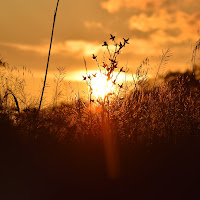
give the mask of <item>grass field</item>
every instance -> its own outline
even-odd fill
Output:
[[[169,73],[160,84],[153,87],[146,79],[141,80],[140,86],[136,86],[135,90],[123,92],[119,95],[113,95],[109,102],[92,101],[79,98],[69,103],[61,103],[53,104],[40,110],[32,104],[22,109],[19,102],[18,84],[12,85],[12,79],[7,85],[2,82],[9,78],[2,74],[0,123],[1,173],[1,193],[2,199],[73,199],[126,199],[130,198],[143,199],[193,199],[198,193],[200,175],[199,171],[200,163],[198,158],[200,151],[200,141],[199,137],[200,129],[200,107],[198,69],[195,75],[190,71],[183,73]],[[107,139],[109,134],[111,139]],[[4,67],[3,60],[1,64]]]
[[[26,95],[25,89],[26,83],[24,78],[12,73],[14,69],[1,59],[0,64],[0,154],[1,161],[0,168],[1,173],[0,182],[0,196],[2,200],[13,199],[136,199],[198,199],[199,193],[200,164],[199,160],[200,148],[200,69],[196,59],[200,45],[199,41],[195,44],[192,59],[192,69],[185,72],[170,72],[163,77],[160,76],[160,70],[167,62],[171,55],[170,50],[163,52],[155,77],[150,79],[148,75],[149,59],[142,61],[131,81],[120,83],[117,77],[122,73],[127,73],[126,69],[120,66],[118,62],[118,56],[129,43],[129,39],[124,39],[120,42],[116,42],[115,36],[109,35],[114,47],[111,52],[111,46],[105,41],[103,45],[108,56],[101,62],[97,56],[93,54],[92,57],[98,68],[97,73],[89,75],[85,59],[86,74],[82,76],[88,88],[87,98],[83,97],[78,94],[70,101],[59,101],[62,90],[60,86],[64,79],[64,75],[60,67],[55,83],[54,95],[51,104],[42,107],[44,103],[45,89],[53,35],[52,31],[49,53],[43,88],[42,87],[40,100]]]

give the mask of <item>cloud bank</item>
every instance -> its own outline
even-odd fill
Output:
[[[68,41],[57,43],[56,41],[52,46],[52,54],[70,54],[77,57],[87,56],[91,56],[92,54],[96,54],[101,51],[102,51],[102,46],[98,43],[85,41],[83,40],[68,40]],[[38,53],[44,55],[46,55],[48,52],[49,46],[48,44],[32,45],[26,44],[6,43],[0,43],[1,46],[5,46],[13,48],[24,51],[28,51]]]
[[[129,20],[129,26],[130,30],[138,30],[142,32],[152,32],[151,39],[153,39],[153,41],[164,43],[168,42],[181,43],[184,41],[192,39],[200,26],[200,14],[195,13],[191,15],[181,11],[178,11],[174,13],[169,13],[164,10],[161,10],[149,16],[144,13],[139,14],[141,15],[136,15],[132,16]]]
[[[188,4],[200,2],[199,0],[176,0],[172,1],[162,0],[108,0],[103,2],[102,1],[101,5],[104,9],[111,13],[119,11],[122,8],[138,8],[142,10],[151,9],[157,9],[163,6],[171,8],[176,8],[176,7],[181,5],[182,4]]]

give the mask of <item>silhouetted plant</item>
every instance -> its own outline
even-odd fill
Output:
[[[96,102],[103,106],[103,113],[106,105],[109,105],[109,99],[114,93],[111,88],[115,88],[117,85],[119,89],[123,89],[123,83],[121,84],[118,83],[118,78],[120,74],[120,73],[125,72],[124,67],[118,68],[118,63],[117,58],[123,48],[128,44],[129,38],[128,39],[124,39],[124,37],[122,42],[117,43],[115,38],[116,37],[111,34],[110,36],[110,40],[114,43],[114,51],[112,52],[111,53],[110,46],[106,41],[102,46],[106,47],[108,55],[108,62],[105,58],[101,65],[96,55],[93,54],[92,58],[95,60],[97,65],[99,69],[99,73],[102,79],[102,82],[106,80],[107,84],[110,83],[108,90],[103,96],[103,97],[98,96],[96,100]],[[94,89],[93,86],[92,81],[96,79],[97,75],[97,73],[93,74],[88,74],[87,69],[86,63],[85,61],[86,71],[86,76],[83,76],[83,80],[86,81],[87,85],[89,89],[89,94],[90,98],[89,99],[90,103],[94,102],[95,100],[96,99],[92,98]],[[113,73],[117,71],[117,76]]]
[[[192,68],[193,66],[192,70],[193,68],[193,73],[195,73],[195,68],[196,60],[197,52],[199,51],[200,47],[200,39],[197,41],[196,42],[193,49],[192,57],[191,62],[192,60]]]
[[[20,115],[20,111],[19,104],[17,98],[14,93],[10,90],[8,89],[5,94],[3,99],[7,99],[8,94],[9,95],[13,95],[12,96],[14,99],[17,110]]]
[[[156,81],[161,68],[163,65],[167,65],[166,64],[171,56],[172,56],[172,52],[171,54],[170,49],[168,49],[164,52],[163,52],[161,60],[159,65],[158,66],[157,72],[154,80],[154,86],[155,88]]]
[[[54,15],[53,25],[52,30],[50,42],[50,44],[48,56],[46,70],[45,75],[44,82],[41,95],[39,106],[39,110],[40,110],[43,98],[44,91],[46,84],[47,75],[48,71],[49,63],[51,51],[52,42],[53,38],[54,30],[55,23],[57,12],[58,7],[59,3],[59,0],[57,2],[56,9]]]
[[[58,74],[54,74],[54,79],[55,87],[53,97],[53,107],[57,107],[58,103],[58,102],[63,95],[62,94],[62,89],[63,91],[62,84],[63,82],[66,74],[65,71],[66,70],[62,67],[58,67],[57,70],[58,70]]]

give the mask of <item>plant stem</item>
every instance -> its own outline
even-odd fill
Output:
[[[49,51],[47,62],[45,77],[43,86],[42,91],[40,102],[39,106],[39,110],[40,110],[42,102],[44,91],[46,84],[47,75],[48,71],[49,62],[50,58],[51,50],[52,43],[54,30],[55,23],[57,11],[59,3],[59,0],[57,2],[56,11],[55,9],[53,24],[51,37]]]

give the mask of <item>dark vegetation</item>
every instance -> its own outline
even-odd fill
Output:
[[[40,110],[33,104],[27,105],[23,91],[23,80],[3,72],[10,69],[9,65],[2,60],[0,62],[1,70],[0,119],[0,144],[1,166],[1,191],[2,199],[55,199],[68,198],[77,199],[81,197],[85,199],[114,199],[139,198],[144,199],[153,197],[157,199],[193,199],[198,193],[200,173],[199,155],[200,151],[200,97],[199,68],[194,64],[194,71],[178,72],[170,72],[166,75],[161,83],[151,85],[145,76],[141,76],[141,72],[145,73],[143,68],[147,63],[147,58],[137,70],[136,75],[142,77],[139,82],[133,81],[134,89],[129,91],[123,86],[119,85],[120,93],[110,94],[103,99],[93,100],[92,95],[92,85],[89,84],[89,100],[78,98],[70,103],[58,103],[54,97],[53,105]],[[118,177],[114,180],[108,178],[105,157],[103,136],[105,131],[103,124],[103,118],[108,125],[112,135],[112,139],[117,147],[120,160],[120,172]],[[116,59],[110,63],[111,67],[117,63]],[[111,68],[106,68],[107,74]],[[93,55],[94,60],[98,59]]]
[[[164,52],[154,81],[147,79],[148,65],[148,58],[143,61],[136,71],[136,79],[129,83],[119,84],[116,76],[114,76],[114,71],[118,70],[118,74],[125,73],[123,67],[119,68],[117,58],[121,51],[128,43],[128,38],[119,43],[115,42],[115,38],[112,34],[110,39],[114,42],[115,50],[112,54],[106,41],[103,45],[108,50],[108,61],[104,60],[101,65],[96,55],[92,55],[101,73],[118,88],[117,93],[111,92],[106,94],[104,98],[94,99],[92,81],[97,76],[86,74],[83,78],[88,86],[88,101],[80,97],[70,103],[58,102],[59,89],[59,81],[63,80],[62,75],[57,83],[52,105],[41,109],[42,96],[39,105],[28,101],[24,89],[25,83],[23,78],[17,77],[10,73],[13,69],[1,59],[0,64],[0,142],[1,172],[1,199],[76,199],[80,198],[87,199],[125,199],[129,198],[151,199],[154,195],[154,199],[193,199],[198,193],[200,173],[200,164],[198,159],[200,151],[200,96],[199,67],[194,63],[200,44],[198,40],[195,46],[192,59],[193,63],[193,70],[182,73],[178,72],[169,72],[159,83],[159,70],[171,55],[169,50]],[[106,159],[105,136],[108,132],[113,140],[108,144],[116,146],[121,171],[115,179],[110,179],[107,173]],[[45,87],[44,83],[43,92]]]

